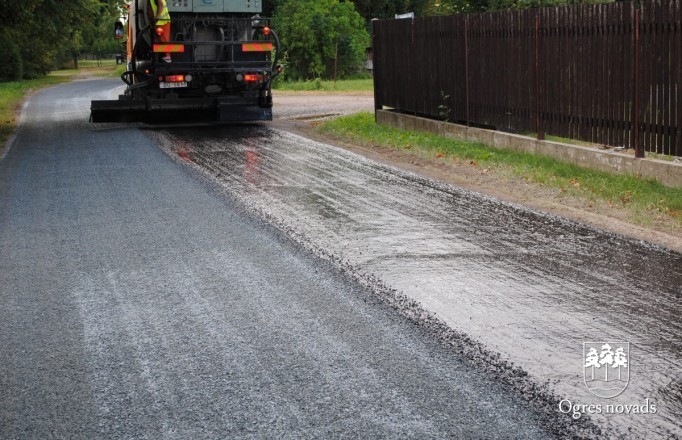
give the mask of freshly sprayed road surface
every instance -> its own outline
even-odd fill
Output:
[[[181,128],[148,131],[171,156],[208,175],[235,200],[338,267],[369,286],[404,315],[425,326],[482,368],[489,368],[528,397],[538,391],[503,364],[508,361],[523,368],[531,382],[544,385],[564,402],[550,405],[554,414],[565,412],[571,426],[588,417],[612,437],[637,438],[682,438],[682,254],[429,180],[366,159],[358,155],[266,125],[244,125],[197,130]],[[288,128],[287,120],[342,112],[337,103],[305,98],[306,107],[274,108],[282,120],[273,125]],[[597,366],[585,368],[591,347],[597,350]]]
[[[490,375],[460,357],[382,302],[367,288],[357,284],[253,216],[188,167],[170,159],[137,128],[88,124],[89,100],[107,98],[111,82],[88,81],[47,89],[33,96],[24,111],[21,128],[0,167],[0,438],[384,438],[551,438],[556,425],[551,415],[543,414]]]

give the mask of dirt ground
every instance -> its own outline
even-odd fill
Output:
[[[276,127],[349,150],[382,163],[408,170],[425,177],[459,186],[477,192],[591,225],[598,228],[659,245],[682,253],[682,227],[667,221],[653,222],[651,226],[641,226],[634,223],[629,212],[619,206],[603,204],[596,205],[584,200],[560,194],[559,190],[527,182],[520,178],[512,178],[496,171],[449,159],[429,158],[414,152],[397,150],[370,145],[358,145],[322,134],[315,128],[323,119],[356,111],[373,111],[372,94],[360,93],[342,95],[307,93],[280,93],[275,96],[281,106],[275,108],[276,120],[272,123]]]

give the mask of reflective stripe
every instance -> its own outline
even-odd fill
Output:
[[[273,43],[243,43],[242,46],[242,52],[264,52],[273,50]]]
[[[153,47],[153,52],[181,53],[184,52],[185,46],[180,44],[154,44]]]

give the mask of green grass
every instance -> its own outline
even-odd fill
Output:
[[[675,156],[673,156],[661,154],[649,152],[646,152],[646,157],[659,160],[663,160],[671,162],[675,160]]]
[[[16,121],[15,116],[18,110],[20,104],[26,94],[31,90],[69,81],[71,77],[70,74],[63,74],[55,75],[52,74],[35,80],[30,80],[0,83],[0,146],[3,146],[16,127]]]
[[[116,77],[120,77],[126,70],[126,65],[124,64],[116,66],[116,67],[112,75]]]
[[[671,221],[682,227],[682,189],[667,187],[654,180],[593,170],[562,162],[546,156],[496,148],[476,142],[446,138],[433,134],[409,131],[377,125],[373,114],[364,112],[324,122],[318,129],[325,134],[359,143],[410,151],[433,158],[464,162],[482,169],[494,170],[502,176],[513,176],[537,184],[557,189],[559,194],[574,196],[589,203],[598,204],[603,203],[628,210],[636,223],[647,225],[654,221],[663,222]]]
[[[78,65],[78,69],[70,68],[74,64],[71,62],[66,64],[63,69],[51,72],[50,75],[59,76],[69,76],[86,73],[90,75],[106,77],[119,77],[121,73],[125,70],[125,64],[117,65],[115,59],[104,59],[99,61],[95,60],[79,60]]]
[[[373,91],[373,78],[365,78],[363,79],[348,79],[335,81],[326,81],[318,79],[315,80],[290,82],[286,81],[276,81],[273,86],[275,90],[284,91],[321,91],[332,92]]]
[[[103,59],[98,62],[97,60],[79,60],[78,64],[80,69],[103,68],[113,68],[117,67],[115,59]]]
[[[116,65],[115,60],[102,60],[99,67],[96,60],[79,60],[79,69],[65,69],[52,72],[48,75],[39,79],[0,83],[0,154],[6,141],[16,128],[17,121],[15,117],[21,102],[26,94],[31,90],[62,83],[70,81],[74,75],[81,73],[89,72],[98,75],[117,77],[125,70],[125,65]]]

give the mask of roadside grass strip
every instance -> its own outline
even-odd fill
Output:
[[[67,82],[71,79],[70,75],[65,76],[51,75],[39,78],[40,79],[0,83],[0,146],[4,144],[14,131],[16,129],[18,112],[22,101],[25,95],[32,90],[56,84]]]
[[[670,222],[682,227],[682,188],[669,188],[655,180],[594,170],[562,162],[547,156],[497,148],[476,142],[442,137],[434,134],[403,130],[376,124],[373,113],[363,112],[326,121],[318,126],[319,131],[330,136],[362,144],[408,151],[429,158],[477,167],[486,172],[493,172],[502,177],[516,177],[528,182],[555,189],[560,197],[572,196],[592,206],[605,203],[612,208],[622,208],[630,213],[634,223],[646,226],[656,223]]]
[[[335,81],[316,79],[304,81],[289,81],[276,79],[273,83],[273,89],[279,91],[314,91],[337,92],[369,92],[373,91],[373,78],[362,78],[360,79],[347,79]]]
[[[114,60],[102,60],[98,62],[94,60],[80,60],[78,69],[67,69],[54,71],[45,76],[35,79],[10,82],[0,82],[0,158],[6,142],[16,129],[20,105],[27,93],[34,90],[71,81],[75,75],[86,72],[99,76],[119,77],[125,70],[125,65],[116,65]]]

